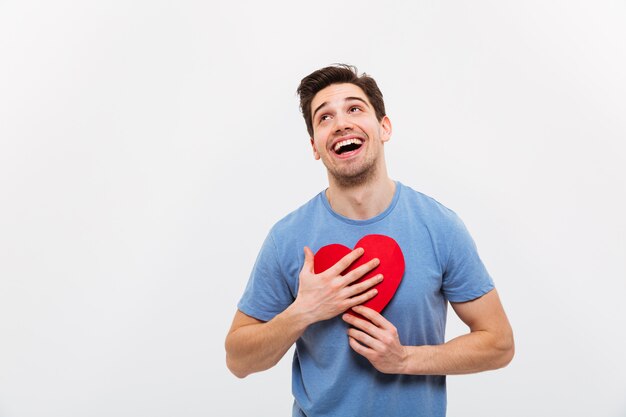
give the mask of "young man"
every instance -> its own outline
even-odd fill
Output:
[[[514,348],[512,331],[492,282],[464,225],[454,213],[434,200],[388,177],[383,146],[391,139],[392,127],[384,108],[382,94],[372,78],[347,65],[337,65],[318,70],[303,79],[298,89],[303,114],[311,140],[314,157],[323,161],[328,173],[329,185],[327,189],[277,223],[266,238],[226,339],[227,365],[236,376],[241,377],[273,367],[296,342],[293,370],[294,416],[444,416],[446,408],[445,375],[470,373],[504,367],[512,360]],[[377,286],[387,278],[375,271],[385,260],[374,258],[342,275],[351,264],[368,254],[354,244],[367,235],[384,235],[397,243],[403,255],[405,268],[399,286],[382,313],[361,305],[377,296]],[[340,244],[353,249],[326,271],[314,273],[314,253],[331,244]],[[444,343],[447,302],[469,327],[470,333]],[[358,280],[372,270],[370,279]]]

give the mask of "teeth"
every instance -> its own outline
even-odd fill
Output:
[[[334,147],[334,151],[337,152],[341,147],[351,145],[349,144],[354,144],[361,145],[362,143],[363,142],[359,139],[348,139],[337,143]]]

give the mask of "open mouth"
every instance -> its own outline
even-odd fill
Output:
[[[347,139],[336,143],[333,149],[336,154],[340,155],[355,151],[361,147],[363,143],[361,139],[355,138]]]

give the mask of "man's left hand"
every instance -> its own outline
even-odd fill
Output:
[[[361,306],[355,306],[352,310],[367,319],[367,321],[350,314],[345,314],[342,316],[343,320],[352,326],[348,331],[349,343],[353,350],[360,354],[369,360],[375,368],[381,372],[389,374],[400,374],[404,373],[405,365],[408,358],[408,352],[406,347],[401,345],[397,330],[390,322],[377,312],[369,308]]]

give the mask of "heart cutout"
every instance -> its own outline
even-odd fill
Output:
[[[398,288],[403,277],[405,266],[404,257],[400,247],[395,240],[385,235],[371,234],[363,237],[356,243],[355,248],[362,247],[365,253],[340,274],[344,275],[374,258],[378,258],[381,263],[354,283],[362,282],[380,273],[384,276],[383,281],[373,287],[378,290],[378,294],[361,305],[371,308],[380,313],[392,299]],[[335,265],[339,260],[353,250],[341,244],[330,244],[319,249],[314,256],[314,272],[318,274]],[[350,309],[349,313],[361,317]]]

